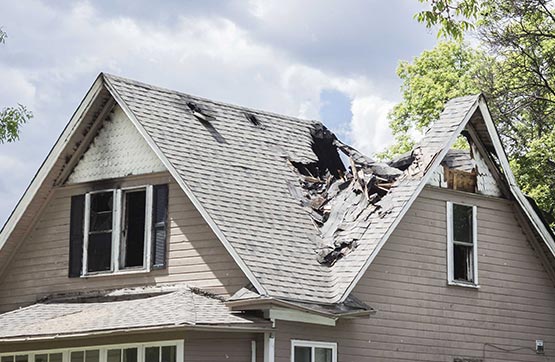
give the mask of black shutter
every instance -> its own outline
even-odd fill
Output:
[[[83,240],[84,238],[84,219],[85,195],[76,195],[71,198],[70,222],[69,255],[69,270],[68,275],[70,278],[74,277],[78,277],[81,275],[82,267]]]
[[[168,197],[168,185],[164,184],[165,185],[155,185],[153,188],[153,204],[152,227],[152,269],[162,269],[166,267],[167,221]]]

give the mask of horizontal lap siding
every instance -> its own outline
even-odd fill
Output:
[[[134,177],[121,185],[127,186],[162,183],[169,183],[169,233],[168,266],[167,270],[159,270],[146,274],[119,276],[110,275],[85,279],[67,277],[68,271],[70,200],[72,195],[83,193],[88,190],[83,186],[61,188],[57,190],[15,255],[6,271],[0,278],[0,312],[35,302],[37,298],[54,293],[166,283],[177,283],[184,282],[192,286],[204,288],[219,294],[230,295],[249,282],[218,239],[185,194],[169,175],[146,177]]]
[[[257,350],[263,348],[262,339],[258,336],[253,334],[235,333],[207,333],[203,334],[198,333],[188,335],[185,339],[185,362],[215,362],[219,361],[226,362],[246,362],[251,361],[252,341],[257,341]],[[256,357],[261,362],[262,358]]]
[[[338,342],[339,362],[390,361],[452,361],[455,356],[483,357],[485,345],[486,361],[545,361],[547,357],[555,360],[555,288],[515,217],[511,204],[507,201],[427,188],[416,201],[385,245],[355,289],[353,294],[377,310],[376,314],[368,318],[339,321],[336,328],[284,322],[279,323],[276,344],[277,362],[290,361],[290,340],[294,338]],[[446,285],[446,204],[448,200],[456,202],[475,203],[478,207],[478,254],[480,290]],[[544,339],[546,348],[546,356],[537,356],[530,348],[511,353],[500,352],[484,343],[491,343],[509,349],[523,347],[534,348],[536,339]]]

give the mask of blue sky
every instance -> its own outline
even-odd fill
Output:
[[[368,154],[382,150],[391,140],[385,115],[400,98],[399,83],[395,70],[400,60],[409,60],[437,42],[435,35],[412,19],[421,6],[417,0],[273,0],[148,1],[144,0],[80,1],[0,0],[0,27],[9,34],[5,45],[0,45],[0,107],[24,103],[34,112],[34,119],[23,129],[20,142],[0,145],[0,224],[3,224],[96,76],[103,71],[209,98],[301,117],[321,120],[342,138]]]

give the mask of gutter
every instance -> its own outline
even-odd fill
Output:
[[[261,298],[252,298],[241,300],[229,301],[225,302],[226,306],[233,310],[249,310],[272,309],[272,307],[284,308],[307,313],[336,320],[340,318],[351,318],[355,317],[368,316],[376,313],[376,311],[372,309],[360,310],[354,310],[349,312],[337,313],[326,312],[303,306],[298,303],[294,303],[269,297],[263,297]]]
[[[271,325],[263,326],[253,326],[249,325],[245,326],[219,325],[202,325],[198,326],[186,325],[163,325],[165,326],[144,327],[97,331],[74,333],[46,335],[27,336],[0,338],[0,344],[13,343],[36,342],[42,342],[62,340],[69,340],[94,337],[123,336],[133,334],[175,332],[192,331],[233,332],[257,332],[264,333],[272,330]]]

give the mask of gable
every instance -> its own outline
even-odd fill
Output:
[[[402,352],[412,352],[410,360],[429,360],[434,358],[421,355],[422,350],[428,350],[436,359],[439,354],[481,355],[484,340],[505,345],[515,345],[525,336],[536,335],[540,338],[553,332],[555,317],[553,313],[553,303],[555,296],[553,281],[540,262],[537,251],[531,247],[532,239],[525,230],[525,225],[520,222],[512,202],[502,199],[456,192],[450,190],[426,187],[412,205],[353,292],[356,297],[375,308],[378,312],[369,319],[371,326],[368,337],[376,349],[383,347],[395,352],[396,341],[404,340]],[[480,289],[447,286],[447,230],[446,207],[447,201],[473,204],[477,206],[478,242],[478,265],[480,280]],[[401,353],[393,353],[388,357],[392,360],[401,359]],[[508,353],[495,360],[508,360]],[[461,336],[465,336],[464,343],[453,344],[461,340]]]
[[[237,264],[224,247],[171,175],[167,173],[152,174],[127,178],[121,181],[121,187],[135,187],[147,184],[167,184],[169,189],[168,205],[167,268],[144,272],[99,275],[87,278],[68,278],[69,258],[70,214],[71,197],[91,191],[92,184],[85,184],[56,187],[48,203],[27,235],[21,241],[4,271],[0,276],[0,313],[33,303],[42,298],[53,295],[149,285],[184,284],[197,287],[219,295],[228,296],[248,284],[248,280]]]
[[[116,105],[110,114],[105,119],[97,134],[92,141],[89,147],[74,168],[67,181],[68,184],[78,183],[136,175],[146,174],[165,171],[166,169],[158,157],[152,150],[123,111],[120,106]]]
[[[471,143],[468,150],[450,149],[439,166],[433,172],[427,184],[433,186],[473,192],[484,195],[502,198],[503,194],[494,175],[495,170],[491,170],[486,159],[489,155],[482,155],[474,143]]]

